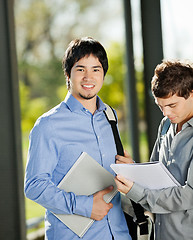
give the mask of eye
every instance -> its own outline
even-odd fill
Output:
[[[100,68],[94,68],[94,70],[92,71],[96,72],[100,72]]]
[[[82,68],[77,68],[77,71],[83,72],[85,70]]]
[[[171,108],[175,108],[176,106],[176,104],[174,104],[170,105]]]

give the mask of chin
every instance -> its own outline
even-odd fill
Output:
[[[93,95],[87,95],[79,94],[81,98],[88,100],[89,100],[95,97],[96,95],[97,94]]]

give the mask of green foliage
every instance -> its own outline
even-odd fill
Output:
[[[137,71],[136,74],[136,86],[137,96],[139,113],[139,118],[140,120],[144,120],[145,110],[145,104],[144,87],[143,76],[143,72],[141,71]]]
[[[25,203],[26,213],[26,219],[30,219],[32,218],[44,216],[45,212],[45,209],[41,206],[35,202],[29,199],[26,199]]]
[[[47,107],[47,100],[45,97],[30,99],[30,94],[29,87],[25,86],[21,81],[20,84],[20,100],[21,110],[22,128],[22,133],[29,132],[37,118],[44,112]]]
[[[123,59],[123,46],[120,44],[115,42],[111,44],[109,49],[107,49],[109,62],[109,69],[105,78],[103,87],[102,88],[99,94],[99,95],[103,100],[105,102],[117,109],[119,109],[117,108],[123,109],[123,104],[125,100],[124,91],[124,85],[125,69],[125,65]]]

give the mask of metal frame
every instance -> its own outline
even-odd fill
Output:
[[[15,43],[14,27],[13,0],[0,0],[0,27],[1,31],[0,38],[0,70],[1,74],[0,85],[0,156],[0,187],[1,191],[0,204],[1,219],[0,230],[0,239],[5,239],[9,240],[13,239],[18,240],[22,240],[26,239],[25,207],[24,203],[23,186],[23,169],[21,145],[20,113],[19,100],[18,78],[17,69],[17,63]]]

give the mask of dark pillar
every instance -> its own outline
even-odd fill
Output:
[[[131,139],[132,155],[133,159],[137,162],[140,162],[139,147],[139,141],[138,120],[138,105],[137,101],[136,82],[134,66],[133,45],[132,23],[131,10],[131,5],[130,0],[124,0],[125,21],[126,31],[126,50],[127,72],[127,77],[126,81],[127,89],[127,96],[129,111],[128,109],[129,117],[130,129]]]
[[[13,0],[1,0],[0,3],[0,71],[1,75],[0,80],[0,188],[1,192],[0,203],[0,239],[13,240],[22,240],[26,239],[25,230],[24,198],[23,193],[23,175],[21,143],[20,115],[17,67],[16,50],[15,45],[13,4]]]
[[[151,153],[157,134],[158,125],[162,117],[162,113],[154,103],[154,99],[151,93],[151,80],[154,73],[154,70],[157,64],[161,63],[163,56],[162,36],[161,23],[160,0],[141,0],[141,6],[142,28],[143,41],[144,61],[144,70],[145,92],[146,118],[147,122],[147,132],[148,136],[149,152]]]

